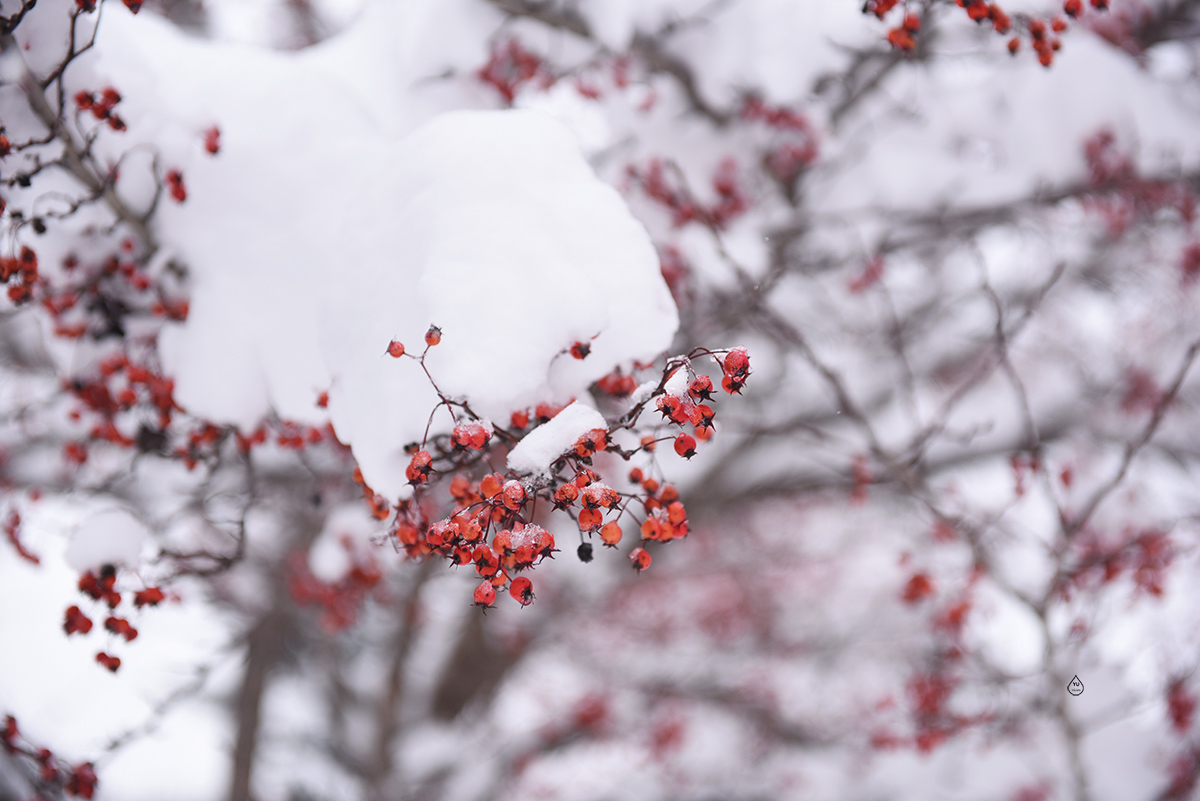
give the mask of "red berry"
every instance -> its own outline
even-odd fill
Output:
[[[674,442],[674,448],[677,454],[689,460],[695,454],[696,442],[692,436],[681,432],[676,438]]]
[[[722,388],[727,392],[731,394],[739,394],[745,383],[744,379],[739,379],[727,374],[722,378]]]
[[[93,764],[89,762],[78,765],[71,774],[64,788],[67,794],[88,800],[93,798],[98,780],[94,770]],[[115,666],[110,666],[110,670],[116,670],[120,663],[119,659],[115,657],[109,658],[115,661]]]
[[[610,547],[614,547],[619,543],[622,538],[623,533],[619,524],[614,521],[606,524],[600,529],[600,537],[605,546]]]
[[[406,469],[406,476],[410,484],[415,485],[423,484],[427,480],[428,476],[432,469],[431,466],[432,458],[428,451],[421,450],[414,454],[409,466]]]
[[[480,494],[486,499],[491,499],[500,494],[503,488],[503,478],[498,474],[493,473],[485,476],[480,482]]]
[[[723,371],[726,375],[730,375],[736,377],[744,377],[749,375],[749,361],[747,352],[744,347],[737,347],[728,352],[723,362]]]
[[[1082,0],[1065,0],[1063,7],[1064,12],[1071,18],[1078,18],[1083,12]]]
[[[399,358],[403,356],[405,352],[405,347],[400,341],[392,340],[389,344],[387,351],[388,354],[395,358]]]
[[[916,42],[911,33],[902,28],[897,28],[889,31],[887,35],[887,41],[894,47],[905,52],[914,50],[916,46]]]
[[[425,335],[425,341],[428,346],[432,347],[440,343],[442,335],[442,331],[439,327],[431,325]]]
[[[1011,20],[1007,14],[994,3],[989,8],[988,15],[992,22],[995,31],[1000,34],[1006,34],[1011,28]]]
[[[710,428],[713,424],[715,416],[715,411],[709,406],[705,404],[699,404],[693,408],[690,421],[694,425],[701,428]]]
[[[616,507],[620,499],[619,494],[611,488],[602,484],[591,484],[583,490],[581,494],[583,506],[587,509],[597,509],[601,508],[612,509]]]
[[[187,197],[187,193],[183,181],[182,173],[178,169],[174,169],[167,172],[165,179],[170,191],[172,198],[177,202],[181,203],[185,201]]]
[[[134,603],[136,607],[140,608],[147,605],[154,606],[161,602],[165,599],[164,593],[158,587],[150,587],[140,591],[135,594]]]
[[[909,604],[914,604],[935,593],[934,585],[929,576],[924,573],[916,573],[908,581],[902,594],[902,599]]]
[[[661,413],[664,419],[674,419],[679,415],[682,404],[679,398],[669,395],[663,395],[657,400],[656,405],[657,410]]]
[[[476,422],[456,425],[452,433],[451,441],[455,449],[459,451],[470,449],[475,450],[481,450],[485,448],[492,435],[491,426]]]
[[[214,155],[218,153],[220,148],[220,129],[216,126],[212,126],[204,132],[204,143],[205,149],[209,154]]]
[[[523,507],[526,501],[526,491],[522,484],[516,480],[510,480],[505,483],[501,494],[503,503],[510,510],[516,511]]]
[[[63,627],[66,634],[70,635],[75,633],[86,634],[93,628],[93,622],[76,606],[71,606],[66,611],[65,619]]]
[[[525,577],[519,577],[514,579],[510,587],[509,594],[523,606],[530,604],[534,599],[534,595],[531,581]]]
[[[598,509],[584,509],[579,512],[578,521],[580,528],[584,531],[590,531],[600,527],[603,520],[603,513]]]
[[[590,344],[577,341],[571,345],[569,352],[573,358],[580,360],[585,359],[590,353]]]
[[[111,616],[105,621],[105,628],[109,631],[124,637],[127,641],[131,641],[138,636],[138,632],[127,620]]]
[[[555,493],[554,498],[555,507],[559,509],[564,509],[570,506],[579,496],[579,489],[574,482],[568,482],[561,485]]]
[[[499,570],[499,559],[495,552],[491,547],[482,544],[475,547],[471,555],[471,561],[476,565],[477,573],[483,578],[488,579],[496,575]]]
[[[484,579],[476,588],[473,595],[475,604],[483,608],[491,607],[494,604],[496,595],[495,590],[490,581]]]
[[[712,395],[713,385],[710,377],[706,375],[699,375],[690,382],[689,389],[689,394],[698,401],[711,400]]]
[[[652,559],[650,555],[644,548],[638,547],[630,553],[629,558],[634,569],[640,572],[644,571],[650,566]]]
[[[574,447],[574,452],[582,458],[587,458],[592,456],[595,452],[604,450],[608,444],[608,433],[606,429],[598,428],[586,432],[576,443]]]
[[[111,656],[103,652],[99,652],[95,657],[95,661],[110,671],[115,673],[119,668],[121,664],[120,658],[115,656]]]

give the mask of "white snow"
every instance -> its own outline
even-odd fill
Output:
[[[508,468],[518,473],[549,474],[552,463],[561,455],[572,448],[580,437],[591,430],[599,428],[607,429],[607,423],[602,415],[594,409],[577,401],[564,408],[552,419],[528,433],[509,454],[507,462]]]
[[[119,508],[111,508],[89,515],[72,534],[66,549],[65,558],[68,565],[80,572],[96,570],[105,565],[136,567],[140,565],[143,550],[150,539],[150,533],[145,526],[128,512]]]
[[[659,382],[656,378],[640,384],[628,398],[629,407],[633,407],[643,402],[651,397]]]
[[[690,380],[689,375],[689,371],[687,367],[680,367],[675,370],[668,379],[664,387],[664,389],[667,395],[683,398],[687,398]]]
[[[161,236],[192,269],[191,319],[162,333],[161,350],[181,404],[194,413],[251,429],[271,410],[286,418],[318,423],[317,393],[329,390],[328,412],[340,439],[350,444],[370,486],[393,498],[405,487],[403,445],[420,437],[437,398],[415,361],[380,356],[393,336],[417,354],[424,330],[436,323],[445,334],[426,362],[443,393],[470,401],[475,411],[499,419],[539,401],[565,401],[620,364],[653,357],[669,344],[678,319],[648,235],[615,190],[595,178],[570,130],[535,111],[457,111],[434,118],[403,139],[382,130],[346,92],[323,50],[298,58],[200,45],[155,22],[114,14],[105,52],[98,68],[119,85],[134,84],[143,105],[130,116],[130,137],[198,124],[197,108],[222,127],[222,150],[215,158],[196,156],[185,167],[189,201],[161,211]],[[388,51],[382,34],[373,40],[361,27],[382,23],[374,18],[357,24],[347,35],[369,38],[362,48],[382,59]],[[584,361],[558,357],[571,341],[591,340],[592,354]],[[249,71],[260,77],[253,90],[231,94],[229,83]],[[449,415],[436,419],[435,431],[449,428]],[[187,96],[186,115],[170,97]]]

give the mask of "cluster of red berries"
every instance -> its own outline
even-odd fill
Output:
[[[98,782],[93,763],[87,762],[71,767],[61,766],[51,750],[33,746],[21,735],[17,721],[13,716],[7,715],[0,733],[0,742],[5,752],[12,757],[22,757],[37,766],[37,774],[40,781],[52,794],[63,793],[70,796],[86,799],[93,799]]]
[[[38,261],[35,251],[26,246],[22,246],[16,258],[0,258],[0,282],[7,283],[15,278],[16,282],[9,285],[7,292],[9,299],[18,306],[32,299],[35,286],[39,284]]]
[[[545,69],[542,59],[524,47],[516,39],[510,39],[495,47],[491,52],[488,62],[475,73],[479,80],[495,89],[510,106],[522,87],[536,80],[543,89],[553,85],[555,78]]]
[[[107,631],[130,642],[138,637],[138,631],[127,619],[116,615],[115,611],[122,601],[122,594],[116,589],[117,571],[113,565],[104,565],[99,572],[87,571],[82,574],[77,586],[80,592],[94,601],[101,602],[109,609],[104,626]],[[94,625],[92,619],[85,614],[78,605],[72,605],[65,612],[63,628],[67,636],[77,634],[84,635],[90,632]],[[161,588],[151,586],[138,591],[134,595],[133,605],[138,609],[148,606],[155,606],[166,599]],[[116,672],[121,664],[120,658],[100,651],[96,656],[96,662],[112,672]]]
[[[107,87],[97,96],[93,93],[85,91],[79,91],[74,96],[74,101],[79,111],[90,111],[95,118],[106,122],[113,131],[126,131],[126,126],[123,120],[114,111],[115,107],[121,102],[122,98],[118,91],[111,87]]]
[[[165,176],[165,180],[171,196],[177,203],[183,203],[187,198],[187,191],[184,184],[182,172],[177,169],[170,169]]]
[[[1075,593],[1093,591],[1126,575],[1132,579],[1135,595],[1143,593],[1158,597],[1163,595],[1166,572],[1177,554],[1168,534],[1162,531],[1152,529],[1143,531],[1127,530],[1114,540],[1105,538],[1095,531],[1086,531],[1073,542],[1072,565],[1059,577],[1055,590],[1059,597],[1068,601]]]
[[[1188,181],[1180,180],[1156,180],[1148,179],[1139,174],[1132,156],[1118,147],[1115,135],[1111,130],[1103,129],[1086,140],[1084,147],[1084,156],[1088,169],[1090,190],[1083,198],[1084,208],[1102,217],[1112,238],[1118,238],[1134,224],[1167,209],[1175,211],[1185,225],[1190,226],[1196,217],[1198,194]]]
[[[673,439],[676,453],[687,459],[694,455],[698,438],[708,439],[714,430],[713,379],[693,369],[691,359],[698,354],[711,356],[722,368],[721,386],[729,393],[739,394],[750,374],[749,358],[744,347],[718,352],[699,349],[688,356],[668,361],[658,387],[611,426],[586,431],[552,463],[549,477],[491,472],[472,479],[486,468],[483,453],[492,461],[504,455],[496,451],[516,444],[533,419],[546,423],[562,409],[546,405],[513,413],[511,429],[500,429],[482,419],[459,419],[448,438],[444,435],[410,446],[406,477],[415,490],[413,496],[397,503],[389,534],[410,558],[442,557],[454,565],[473,566],[481,581],[474,593],[476,604],[489,608],[504,588],[522,606],[535,599],[532,580],[522,574],[557,552],[555,538],[536,517],[538,500],[548,502],[552,513],[570,515],[580,533],[579,558],[586,562],[594,558],[590,537],[597,536],[603,546],[616,548],[623,538],[622,521],[637,503],[645,516],[638,525],[642,543],[629,553],[630,564],[639,571],[648,568],[652,557],[644,545],[684,538],[689,532],[687,513],[676,489],[634,467],[627,476],[636,489],[623,492],[602,481],[593,459],[603,453],[628,461],[640,453],[651,454],[660,440]],[[641,411],[651,404],[674,426],[690,425],[696,436],[683,432],[665,439],[646,433],[632,450],[620,446],[621,432],[634,433]],[[430,517],[432,491],[447,477],[452,510],[438,520]],[[355,472],[369,502],[378,505],[381,518],[389,509]],[[442,404],[461,407],[472,418],[466,406],[443,397]]]
[[[906,13],[899,27],[889,30],[886,39],[892,46],[900,50],[909,52],[916,49],[916,40],[915,36],[919,31],[921,27],[920,17],[913,13]]]
[[[287,586],[292,599],[300,606],[317,607],[320,611],[319,624],[324,631],[333,634],[352,626],[356,621],[358,612],[367,598],[380,587],[383,576],[373,558],[355,558],[351,567],[342,578],[335,582],[323,581],[312,574],[305,554],[296,554],[289,560]]]
[[[672,225],[677,228],[695,222],[722,229],[749,209],[749,201],[739,185],[737,161],[730,156],[721,161],[713,175],[712,186],[718,198],[714,204],[706,205],[692,196],[680,181],[668,180],[665,161],[657,158],[652,159],[643,170],[629,164],[626,170],[627,177],[638,183],[649,198],[669,210],[672,216]]]
[[[1048,67],[1052,64],[1054,55],[1061,47],[1061,40],[1056,37],[1068,28],[1066,18],[1056,17],[1049,20],[1034,18],[1021,18],[1032,48],[1042,65]],[[997,34],[1006,35],[1014,28],[1014,21],[997,3],[984,0],[955,0],[957,6],[963,9],[971,21],[981,24],[989,23]],[[898,50],[909,52],[916,50],[916,38],[921,28],[921,19],[916,13],[905,12],[900,25],[887,31],[887,41]],[[871,13],[881,20],[899,4],[898,0],[867,0],[863,7],[863,13]],[[1064,14],[1074,20],[1083,14],[1083,0],[1065,0],[1063,7]],[[1014,55],[1021,50],[1021,38],[1015,35],[1006,42],[1009,52]],[[1108,8],[1108,0],[1090,0],[1091,6],[1101,12]]]

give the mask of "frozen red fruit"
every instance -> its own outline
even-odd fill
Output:
[[[645,570],[650,566],[652,559],[650,555],[644,548],[638,547],[633,550],[629,556],[630,561],[635,570],[641,572]]]
[[[675,438],[674,447],[676,453],[682,457],[689,459],[696,453],[696,440],[691,435],[685,434],[680,434]]]
[[[495,602],[496,595],[495,590],[490,581],[485,580],[476,587],[473,595],[474,603],[479,606],[485,608],[491,607]]]

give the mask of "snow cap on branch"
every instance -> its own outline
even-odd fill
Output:
[[[508,456],[507,465],[509,469],[519,473],[549,474],[551,466],[555,460],[574,447],[578,439],[593,429],[607,429],[607,423],[601,414],[594,409],[576,401],[562,410],[551,420],[535,429],[523,438]]]

